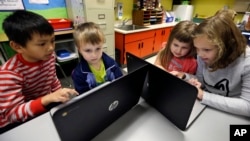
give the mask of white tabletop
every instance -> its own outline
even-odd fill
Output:
[[[104,131],[94,138],[94,141],[109,140],[136,141],[134,140],[151,141],[168,141],[166,140],[175,141],[229,141],[230,134],[229,130],[231,124],[250,124],[250,119],[239,116],[237,116],[226,113],[207,107],[203,112],[186,131],[181,131],[176,127],[162,115],[153,108],[143,102],[137,106],[110,126]]]
[[[250,124],[250,119],[243,117],[230,114],[226,113],[207,107],[203,112],[186,131],[181,131],[176,127],[162,115],[143,101],[140,102],[140,103],[108,127],[102,132],[93,139],[93,141],[102,141],[106,140],[111,141],[111,140],[122,141],[135,141],[139,140],[146,141],[168,141],[166,140],[175,141],[229,141],[229,129],[231,124],[241,124],[245,125]],[[49,112],[38,117],[11,130],[0,135],[0,141],[14,141],[18,140],[33,141],[58,141],[60,140],[55,128]]]

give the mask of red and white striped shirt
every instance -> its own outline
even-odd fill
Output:
[[[45,112],[46,110],[41,103],[41,97],[45,95],[55,91],[62,87],[56,75],[55,64],[55,55],[52,55],[50,59],[46,61],[43,61],[35,63],[31,63],[26,61],[22,58],[21,54],[17,54],[8,60],[0,69],[0,128],[5,126],[11,123],[27,121],[26,120],[37,115]]]

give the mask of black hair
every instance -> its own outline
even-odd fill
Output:
[[[19,44],[24,47],[26,46],[27,41],[32,40],[32,35],[36,33],[36,34],[45,35],[50,35],[54,34],[54,30],[52,26],[48,21],[47,19],[40,15],[29,11],[23,10],[17,10],[4,19],[4,21],[2,25],[3,29],[9,40],[9,41],[13,41]]]

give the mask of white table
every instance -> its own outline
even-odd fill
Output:
[[[118,141],[168,141],[166,140],[175,141],[229,141],[229,130],[230,124],[237,124],[250,125],[250,119],[243,117],[230,114],[226,113],[207,107],[194,123],[185,131],[181,131],[176,127],[162,115],[153,108],[143,101],[140,102],[140,103],[112,124],[102,132],[93,139],[93,141],[103,141],[107,140],[109,141],[113,140]],[[52,120],[49,113],[46,113],[38,117],[11,130],[0,135],[0,141],[16,141],[18,140],[23,141],[59,141],[60,139],[55,128]]]

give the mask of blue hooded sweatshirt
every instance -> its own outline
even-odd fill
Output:
[[[99,85],[98,84],[97,82],[96,82],[94,74],[92,73],[86,60],[82,57],[81,58],[79,63],[73,71],[72,74],[72,78],[74,85],[76,91],[80,94],[81,94]],[[106,72],[105,81],[112,81],[122,76],[123,74],[120,67],[118,65],[116,61],[103,52],[102,57],[104,64]]]

